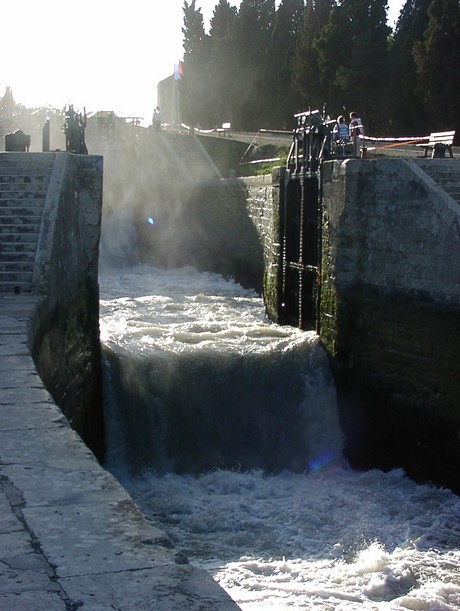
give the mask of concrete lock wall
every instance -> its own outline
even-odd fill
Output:
[[[258,238],[262,248],[263,262],[263,277],[261,277],[266,311],[271,320],[278,322],[278,290],[280,259],[281,253],[279,234],[279,188],[280,176],[284,169],[276,168],[273,175],[267,175],[250,178],[241,179],[241,185],[245,192],[246,205],[247,213],[257,231]]]
[[[103,458],[103,420],[102,387],[99,335],[98,257],[102,208],[102,157],[57,153],[44,210],[34,273],[34,290],[43,296],[36,311],[30,334],[31,351],[39,373],[48,390],[71,424],[98,458]]]
[[[431,183],[417,165],[407,160],[339,160],[324,164],[322,281],[321,288],[321,339],[328,352],[338,388],[342,423],[347,439],[346,454],[354,467],[403,467],[415,478],[432,480],[455,488],[460,458],[459,437],[460,359],[459,285],[458,204]],[[33,351],[41,375],[60,407],[94,452],[101,454],[102,426],[98,333],[97,251],[100,227],[100,211],[93,203],[101,200],[101,158],[64,155],[51,179],[64,182],[55,216],[46,213],[42,235],[54,238],[39,245],[36,284],[47,297],[38,311]],[[246,179],[216,179],[172,188],[169,174],[146,171],[141,174],[147,180],[137,194],[135,182],[125,181],[130,195],[121,201],[138,225],[141,257],[163,265],[188,265],[234,277],[238,282],[261,290],[263,280],[265,305],[271,318],[276,321],[280,258],[279,205],[282,168],[268,176]],[[155,240],[143,219],[146,202],[155,204],[159,220]]]
[[[346,437],[345,455],[355,468],[405,468],[409,475],[420,481],[433,481],[459,491],[457,476],[460,465],[460,276],[460,206],[413,161],[400,159],[328,161],[323,165],[322,238],[322,263],[320,325],[321,340],[328,353],[337,386],[341,421]],[[245,191],[247,213],[256,228],[263,251],[264,269],[263,285],[265,306],[271,319],[278,322],[280,269],[280,190],[284,184],[282,167],[269,176],[238,180],[239,187]]]
[[[360,467],[377,465],[385,468],[403,466],[410,475],[420,480],[431,480],[459,491],[458,476],[460,461],[460,237],[459,229],[460,206],[431,180],[413,161],[389,160],[354,160],[329,162],[324,165],[323,198],[323,238],[321,306],[321,338],[329,353],[338,385],[342,422],[347,438],[347,453],[353,465]]]

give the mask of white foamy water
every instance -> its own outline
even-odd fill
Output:
[[[265,317],[261,299],[257,294],[215,274],[198,272],[192,268],[164,270],[147,266],[137,266],[113,271],[106,271],[101,276],[101,338],[104,343],[112,343],[127,349],[145,354],[178,353],[216,350],[220,352],[244,354],[286,350],[296,344],[316,341],[313,333],[307,334],[295,328],[274,325]]]
[[[259,472],[214,471],[200,476],[146,473],[138,477],[129,476],[119,463],[113,470],[145,512],[165,529],[191,562],[208,570],[244,611],[307,609],[330,610],[390,610],[405,609],[431,611],[460,609],[460,499],[448,491],[410,481],[402,471],[356,473],[336,463],[321,467],[321,460],[307,475],[284,472],[275,476]],[[106,344],[143,355],[153,354],[165,358],[184,353],[226,352],[249,355],[275,353],[317,341],[313,334],[271,324],[265,318],[260,297],[212,274],[198,274],[194,269],[162,271],[146,267],[101,272],[101,337]],[[319,437],[330,424],[330,419],[321,420],[321,413],[331,401],[330,395],[318,410],[316,426]],[[317,384],[322,393],[334,393],[326,379]]]

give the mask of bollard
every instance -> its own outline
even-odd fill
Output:
[[[442,143],[437,143],[433,145],[432,158],[445,158],[446,145]]]

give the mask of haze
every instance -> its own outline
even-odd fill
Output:
[[[157,101],[157,83],[173,73],[174,66],[182,57],[183,0],[135,0],[114,2],[110,0],[81,0],[76,3],[64,3],[60,0],[25,0],[2,4],[2,43],[4,52],[0,70],[0,97],[4,94],[6,85],[11,87],[16,101],[28,107],[49,106],[61,108],[71,103],[79,110],[113,110],[121,116],[143,117],[143,124],[149,124]],[[196,6],[201,8],[207,29],[218,0],[196,0]],[[389,24],[394,24],[404,0],[390,0]],[[239,6],[238,0],[230,0],[230,5]]]

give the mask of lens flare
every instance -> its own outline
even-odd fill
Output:
[[[153,217],[148,217],[147,220],[148,223],[153,226],[154,224],[155,226],[155,219],[154,221]]]
[[[324,469],[331,465],[334,462],[335,456],[333,451],[329,450],[309,461],[306,473],[314,473]]]

